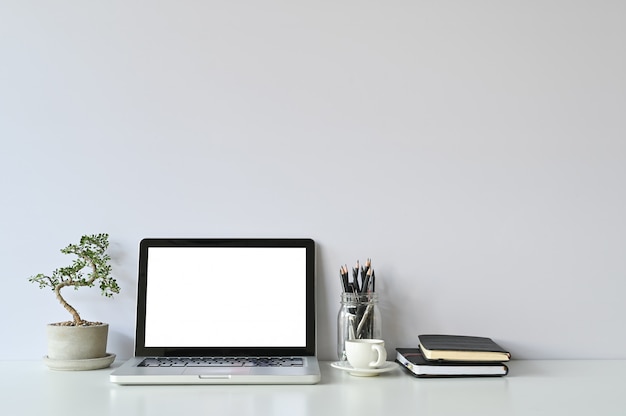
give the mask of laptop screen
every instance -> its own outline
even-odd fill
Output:
[[[310,355],[314,352],[314,242],[308,239],[144,239],[140,246],[139,292],[136,354],[141,355],[234,355],[262,353],[269,355],[277,354]]]

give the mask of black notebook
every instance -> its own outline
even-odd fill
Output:
[[[430,361],[425,359],[419,348],[396,348],[397,354],[396,361],[402,365],[411,374],[417,377],[459,377],[482,376],[505,376],[508,372],[508,367],[501,363],[475,362],[462,362]]]
[[[418,336],[420,347],[426,359],[431,360],[466,361],[497,362],[501,362],[510,360],[511,354],[504,349],[490,338],[473,336],[449,335],[437,335],[430,334]]]

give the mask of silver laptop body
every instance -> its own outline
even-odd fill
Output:
[[[321,379],[316,355],[315,294],[315,245],[312,239],[156,239],[143,239],[140,244],[135,349],[135,356],[110,373],[110,381],[119,384],[315,384]]]

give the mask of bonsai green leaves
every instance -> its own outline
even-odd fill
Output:
[[[60,292],[64,287],[72,287],[76,290],[81,287],[93,287],[97,285],[104,296],[109,297],[119,293],[120,289],[116,281],[111,275],[110,257],[106,252],[109,245],[108,234],[83,235],[78,244],[70,244],[60,251],[65,254],[72,254],[77,257],[70,266],[57,268],[51,275],[38,274],[29,278],[30,282],[37,283],[40,288],[51,288],[62,305],[72,316],[73,320],[63,324],[74,326],[86,326],[94,323],[83,320],[77,310],[67,302]]]

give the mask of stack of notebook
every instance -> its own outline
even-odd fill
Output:
[[[508,372],[508,367],[503,363],[510,360],[511,354],[489,338],[472,336],[446,335],[419,335],[419,348],[396,348],[397,354],[396,361],[412,374],[417,377],[457,377],[480,376],[505,376]]]

